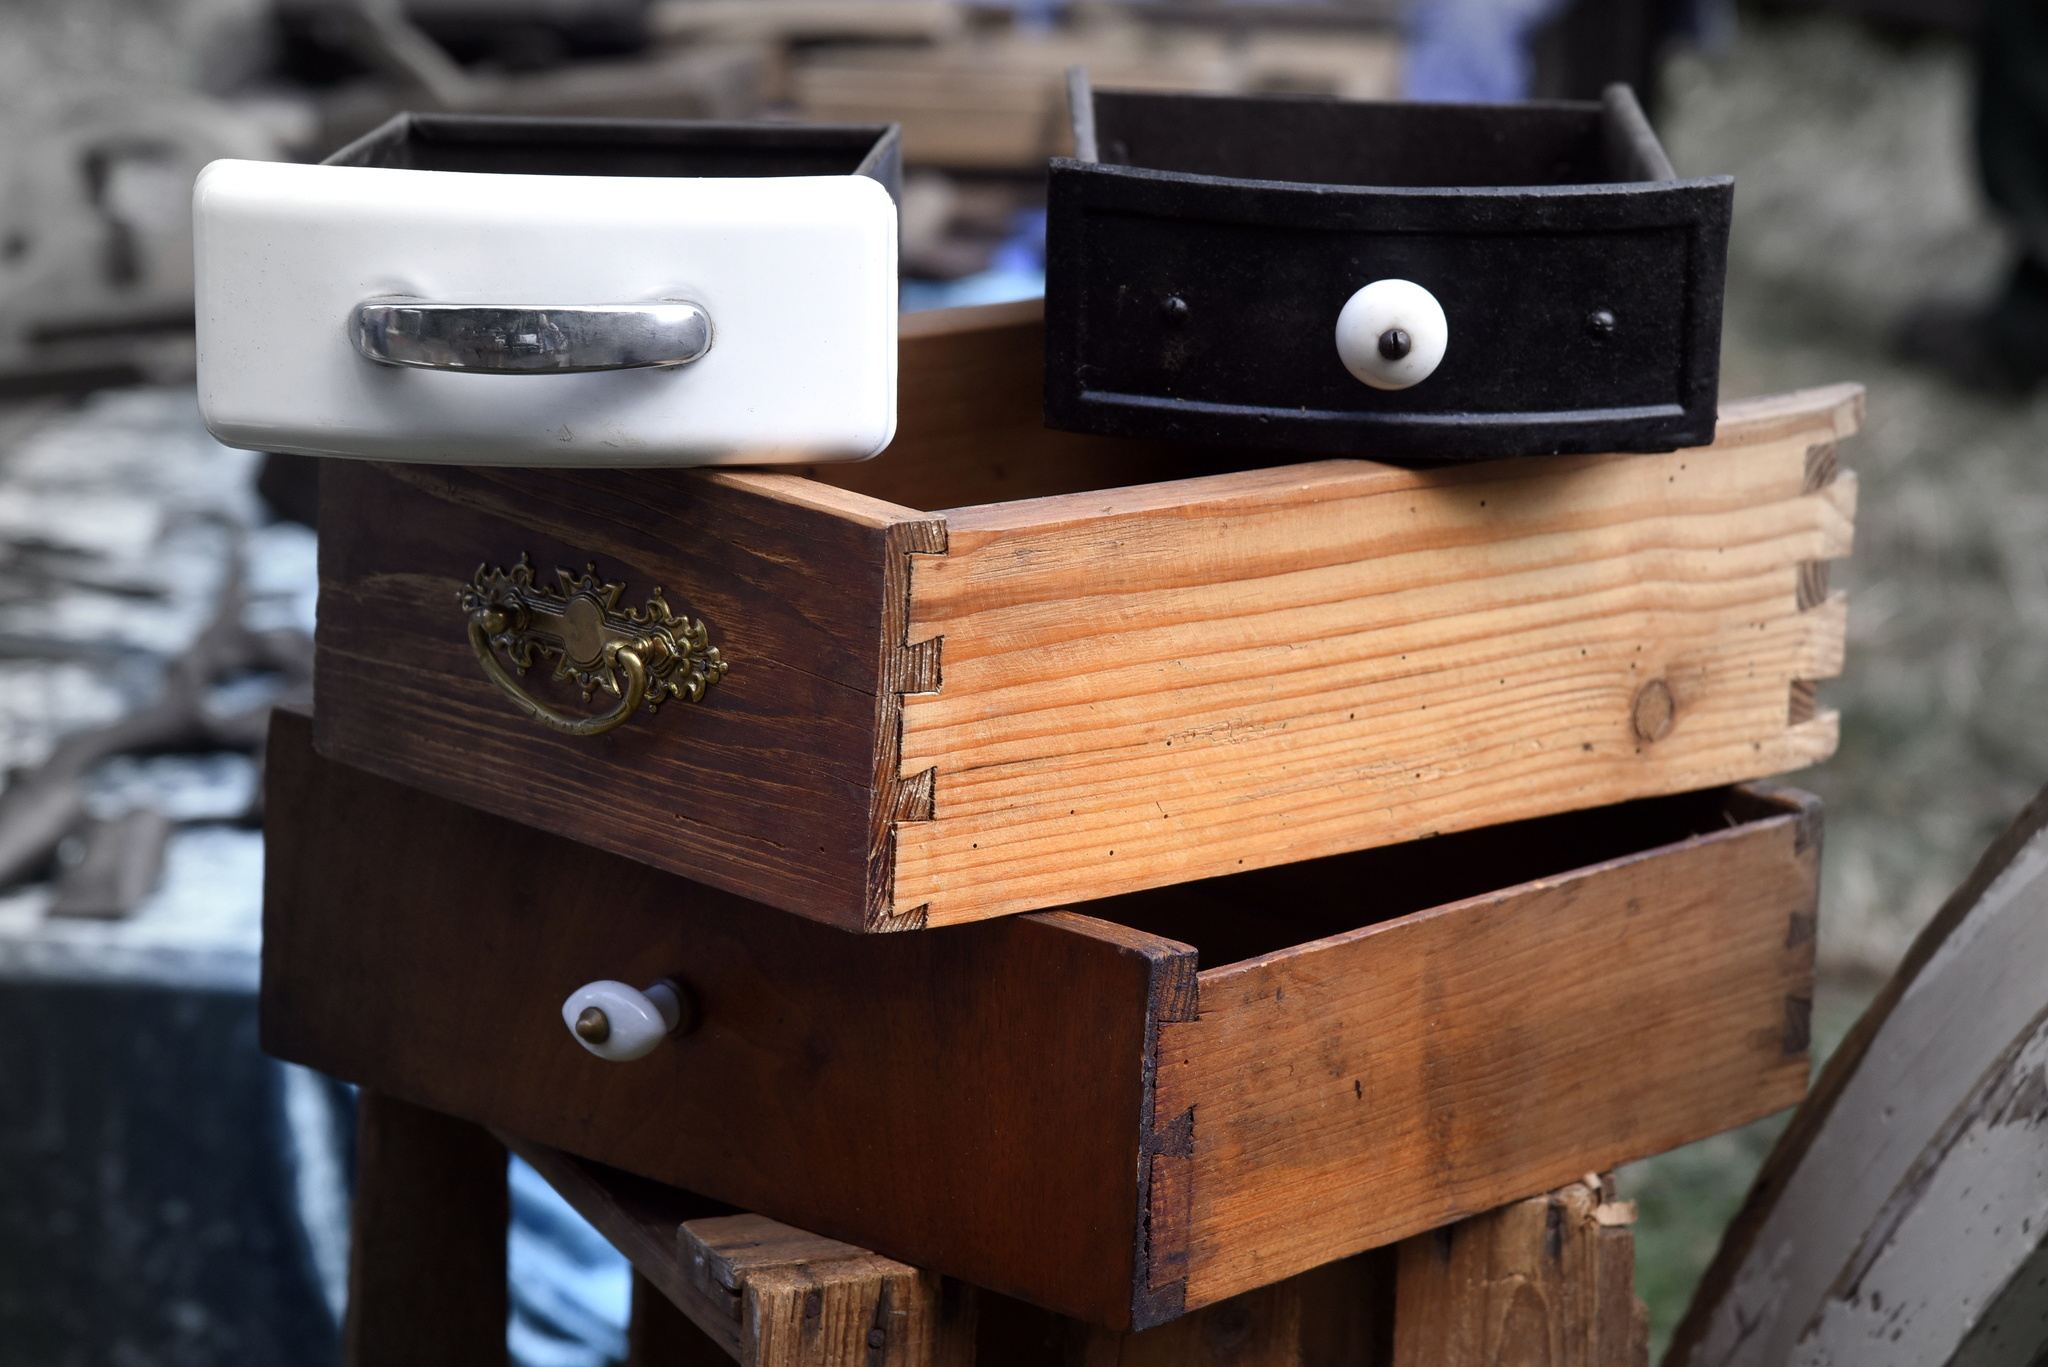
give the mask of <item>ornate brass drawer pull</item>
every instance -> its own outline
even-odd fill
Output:
[[[525,555],[510,570],[481,565],[459,594],[471,646],[487,677],[525,713],[551,729],[575,736],[597,736],[621,726],[644,703],[651,712],[671,698],[697,703],[728,669],[717,648],[709,645],[704,622],[672,611],[658,588],[639,609],[619,607],[625,584],[599,580],[593,563],[579,575],[557,569],[555,584],[539,583]],[[600,691],[618,699],[608,711],[584,718],[564,714],[529,694],[518,679],[533,667],[536,656],[554,658],[553,679],[573,681],[587,703]]]

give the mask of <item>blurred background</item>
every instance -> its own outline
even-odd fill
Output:
[[[1737,177],[1721,382],[1728,397],[1851,378],[1870,388],[1868,428],[1844,452],[1862,479],[1858,546],[1837,575],[1850,591],[1849,669],[1822,694],[1843,716],[1839,756],[1798,780],[1828,804],[1817,1044],[1835,1042],[1945,893],[2048,773],[2048,401],[2027,334],[2028,190],[1994,169],[2016,114],[1982,89],[1987,52],[2043,83],[2042,47],[2011,41],[2010,0],[1814,0],[1763,5],[1595,0],[1168,0],[1120,5],[961,4],[922,0],[8,0],[0,9],[0,806],[0,1364],[179,1364],[326,1360],[344,1295],[350,1098],[344,1088],[260,1057],[253,1008],[261,868],[257,747],[269,706],[308,694],[315,558],[308,468],[217,446],[199,425],[192,388],[189,184],[214,157],[316,160],[399,109],[901,122],[906,309],[1035,295],[1042,285],[1042,162],[1065,149],[1064,70],[1085,62],[1098,85],[1468,99],[1593,95],[1610,79],[1637,85],[1680,173]],[[626,1272],[522,1175],[512,1250],[521,1362],[599,1364],[623,1350]],[[1662,1340],[1781,1120],[1706,1141],[1623,1173],[1624,1194],[1641,1200],[1638,1281]]]

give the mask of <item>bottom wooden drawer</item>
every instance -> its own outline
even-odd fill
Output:
[[[1818,834],[1817,804],[1797,792],[1736,789],[1657,799],[1110,899],[1096,904],[912,935],[854,937],[315,757],[306,718],[279,713],[270,756],[262,1026],[273,1054],[1113,1327],[1145,1326],[1290,1274],[1755,1118],[1798,1101],[1806,1082]],[[560,1004],[585,981],[683,982],[697,1023],[634,1063],[600,1061],[565,1030]]]

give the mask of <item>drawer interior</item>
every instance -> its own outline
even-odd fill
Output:
[[[780,125],[644,120],[535,118],[407,113],[395,118],[329,157],[325,164],[439,171],[623,177],[764,177],[878,174],[892,139],[883,125]]]
[[[1254,180],[1395,188],[1531,187],[1629,182],[1670,177],[1636,154],[1620,102],[1537,102],[1498,105],[1344,101],[1312,96],[1214,96],[1125,91],[1095,91],[1092,104],[1099,161],[1172,172]]]
[[[1204,972],[1476,896],[1489,894],[1801,810],[1797,802],[1753,788],[1723,788],[1662,797],[1490,827],[1200,882],[1127,894],[1080,908],[1091,916],[1194,947]]]
[[[900,406],[897,434],[875,460],[792,468],[819,482],[922,511],[955,512],[976,506],[1111,489],[1297,463],[1300,456],[1235,447],[1089,435],[1047,428],[1042,407],[1045,344],[1041,299],[904,315],[900,322],[899,390],[918,399]]]

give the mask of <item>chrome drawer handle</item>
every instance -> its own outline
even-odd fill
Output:
[[[349,335],[357,351],[371,362],[391,366],[499,374],[562,374],[679,366],[701,359],[712,347],[712,324],[706,310],[687,301],[565,306],[508,306],[439,303],[401,296],[384,296],[357,303],[349,319]]]
[[[616,980],[597,980],[579,988],[564,1001],[561,1014],[573,1037],[587,1052],[609,1061],[632,1061],[647,1056],[667,1037],[694,1025],[688,997],[672,979],[662,979],[641,991]]]
[[[624,724],[643,703],[652,712],[672,698],[695,704],[726,675],[727,664],[702,621],[673,611],[658,588],[639,609],[621,607],[625,584],[598,580],[592,564],[579,576],[558,569],[554,584],[540,583],[524,555],[508,570],[481,565],[459,594],[470,646],[486,677],[526,714],[551,730],[582,737],[604,734]],[[617,700],[607,711],[587,717],[570,716],[532,696],[520,681],[539,658],[553,658],[552,676],[578,687],[585,702],[601,691]]]

